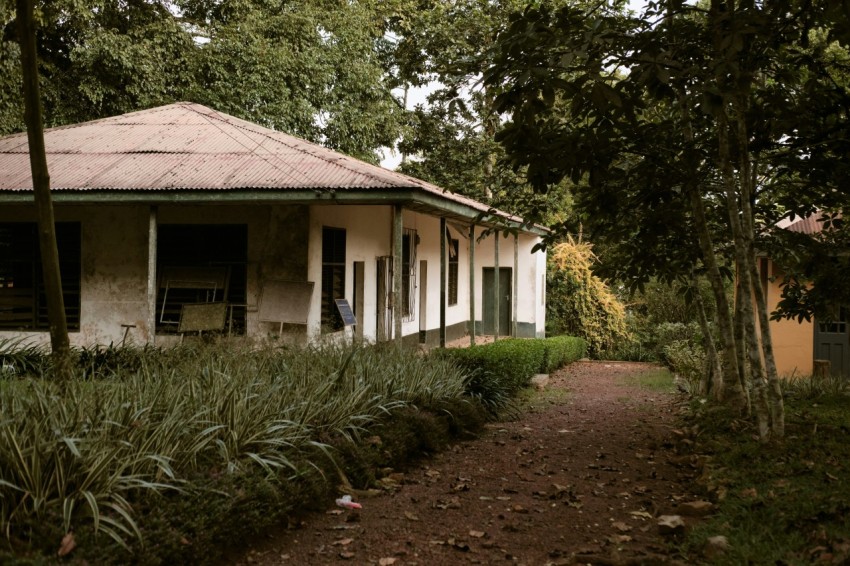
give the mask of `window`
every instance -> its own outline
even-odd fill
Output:
[[[322,280],[321,311],[321,324],[323,332],[336,331],[342,329],[344,325],[334,300],[344,298],[345,284],[346,231],[343,229],[323,227],[322,240]]]
[[[459,267],[459,239],[448,238],[448,299],[448,305],[456,305],[458,302],[458,289]]]
[[[48,330],[49,326],[37,227],[36,223],[2,223],[0,227],[0,329],[15,330]],[[80,223],[56,223],[56,232],[63,292],[68,329],[78,331],[80,326],[81,232]]]
[[[402,239],[402,290],[403,318],[407,321],[413,320],[415,311],[415,286],[416,264],[416,246],[418,242],[418,236],[415,230],[411,229],[404,229]]]
[[[210,302],[224,302],[228,304],[227,319],[227,330],[235,334],[244,334],[246,325],[247,297],[247,224],[164,224],[158,226],[157,249],[157,275],[158,281],[156,327],[157,333],[169,333],[177,331],[183,305]]]

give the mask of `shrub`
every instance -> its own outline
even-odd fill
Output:
[[[54,550],[60,536],[73,527],[78,541],[104,532],[114,540],[90,545],[96,563],[123,544],[145,555],[144,562],[156,563],[171,552],[178,562],[192,562],[186,556],[233,533],[253,531],[288,513],[299,499],[303,482],[312,482],[317,470],[330,470],[327,441],[354,445],[363,434],[397,415],[407,433],[398,435],[399,444],[412,443],[414,452],[443,446],[448,432],[469,428],[457,420],[469,417],[480,422],[472,403],[462,404],[466,375],[449,359],[396,348],[362,348],[340,345],[300,348],[238,349],[228,342],[226,349],[220,344],[189,344],[168,350],[86,350],[85,365],[70,382],[59,384],[49,379],[6,380],[0,387],[0,526],[16,543]],[[388,456],[397,460],[409,459],[411,452],[399,447]],[[142,549],[141,534],[158,542]],[[192,541],[191,548],[179,541],[183,534]],[[128,555],[122,552],[115,561],[128,562]],[[227,528],[234,516],[239,525]]]
[[[546,348],[546,357],[542,369],[542,373],[549,373],[569,363],[573,362],[586,356],[587,352],[587,342],[580,338],[569,336],[558,336],[545,339],[544,343]]]
[[[692,384],[698,383],[706,370],[706,355],[704,349],[699,345],[686,340],[673,340],[663,348],[663,357],[670,370]]]
[[[457,363],[467,373],[466,392],[471,396],[479,400],[494,415],[507,406],[515,393],[521,388],[528,385],[532,377],[538,373],[548,373],[586,355],[587,342],[580,338],[563,336],[544,339],[507,339],[484,345],[479,345],[463,349],[445,350],[446,354]]]
[[[600,278],[593,274],[592,267],[596,259],[589,243],[568,240],[552,248],[548,256],[547,283],[547,324],[554,334],[569,334],[586,339],[591,356],[609,350],[617,341],[627,337],[626,314],[623,304]]]

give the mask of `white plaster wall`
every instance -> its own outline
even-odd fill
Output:
[[[364,262],[364,339],[375,341],[377,329],[377,256],[391,255],[392,207],[315,205],[310,207],[230,205],[208,206],[163,205],[158,208],[158,224],[246,224],[248,228],[248,267],[247,271],[248,335],[259,338],[278,332],[277,324],[258,322],[257,305],[263,282],[272,279],[305,280],[315,282],[307,328],[294,325],[293,334],[314,339],[320,336],[321,239],[323,226],[346,228],[346,297],[353,305],[355,260]],[[85,346],[120,342],[124,331],[120,324],[136,324],[127,338],[141,344],[148,339],[147,269],[149,206],[57,206],[56,220],[81,222],[82,242],[82,289],[81,330],[71,334],[72,345]],[[421,241],[417,250],[416,300],[413,319],[403,322],[403,335],[419,334],[419,287],[422,283],[419,261],[427,261],[427,330],[440,329],[440,218],[407,210],[403,216],[403,227],[415,229]],[[539,336],[545,326],[545,309],[541,300],[546,253],[530,251],[539,238],[522,233],[519,238],[518,322],[534,323]],[[459,240],[458,281],[458,303],[445,308],[447,327],[469,320],[469,231],[449,224],[450,236]],[[482,268],[494,266],[492,235],[475,244],[475,319],[482,320]],[[35,221],[34,210],[26,205],[0,208],[0,221]],[[513,236],[501,240],[500,267],[513,267]],[[48,332],[25,333],[35,343],[49,343]],[[20,332],[0,332],[0,337],[22,336]],[[353,330],[347,329],[344,334],[350,336]],[[476,238],[484,231],[478,227]],[[164,336],[157,341],[168,342]]]
[[[127,207],[109,207],[85,208],[82,222],[81,330],[76,341],[79,345],[97,345],[120,344],[124,331],[122,324],[136,325],[128,332],[128,342],[144,343],[149,335],[147,289],[149,209],[141,206]]]
[[[342,228],[346,230],[345,297],[353,307],[354,292],[354,276],[353,265],[355,261],[364,261],[364,297],[363,336],[365,340],[375,341],[377,332],[377,257],[391,254],[392,206],[349,206],[315,205],[310,207],[309,218],[309,236],[307,280],[315,282],[308,323],[308,334],[310,341],[321,337],[321,299],[322,227]],[[346,328],[341,334],[351,337],[354,329]]]
[[[346,278],[345,297],[352,305],[354,298],[354,261],[364,261],[364,301],[363,338],[374,342],[377,332],[377,256],[392,255],[392,206],[340,206],[314,205],[310,209],[308,264],[308,280],[315,282],[308,326],[310,339],[320,338],[321,286],[321,243],[323,226],[346,229]],[[420,330],[420,288],[424,283],[427,289],[426,330],[438,330],[440,325],[440,218],[406,209],[403,213],[403,228],[415,230],[420,239],[417,249],[415,287],[411,290],[416,302],[412,317],[402,323],[402,336],[417,335]],[[542,297],[545,274],[545,252],[530,252],[540,238],[520,233],[518,249],[519,255],[517,305],[519,322],[533,324],[537,335],[543,335],[545,324],[545,308]],[[452,226],[449,222],[450,236],[459,240],[458,283],[458,304],[446,306],[446,326],[464,323],[469,319],[469,249],[468,228]],[[493,235],[476,244],[475,291],[476,319],[480,321],[482,312],[482,268],[494,266]],[[513,268],[514,255],[513,236],[500,240],[500,266]],[[423,279],[419,263],[427,261],[427,279]],[[341,336],[352,336],[352,328],[336,333]],[[476,232],[476,238],[484,231],[480,227]]]
[[[545,304],[540,304],[545,285],[546,256],[544,251],[531,252],[532,248],[540,241],[539,237],[529,234],[519,234],[518,247],[517,288],[515,296],[517,300],[517,322],[535,324],[535,335],[542,335],[545,330]],[[475,250],[475,309],[476,321],[481,321],[483,316],[483,267],[495,267],[495,234],[491,233],[484,238],[479,240],[485,229],[476,227]],[[499,234],[499,268],[514,268],[514,236]]]
[[[85,346],[119,344],[125,331],[120,324],[133,324],[137,327],[129,331],[128,341],[144,342],[148,334],[147,321],[147,248],[148,206],[67,206],[54,208],[57,222],[81,222],[81,310],[80,330],[68,335],[73,346]],[[0,222],[36,222],[34,207],[26,206],[10,206],[0,209]],[[50,344],[48,331],[23,333],[5,330],[0,335],[4,337],[22,336],[33,344]]]

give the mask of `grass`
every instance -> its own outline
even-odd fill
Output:
[[[668,369],[655,366],[649,366],[645,372],[626,378],[626,383],[632,386],[653,391],[665,392],[674,390],[674,380],[673,375]]]
[[[738,419],[721,408],[705,406],[695,410],[694,421],[700,427],[696,450],[711,459],[696,483],[705,494],[718,502],[718,512],[690,532],[681,550],[695,560],[699,558],[706,539],[711,536],[725,535],[731,548],[724,556],[713,559],[715,564],[805,564],[820,562],[836,564],[850,562],[850,483],[846,479],[850,473],[850,398],[847,385],[828,381],[821,389],[816,382],[787,384],[786,389],[786,438],[778,442],[759,444],[752,423]]]

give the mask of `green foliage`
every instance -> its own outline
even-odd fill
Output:
[[[141,536],[150,531],[152,516],[167,520],[154,510],[161,505],[172,510],[190,501],[237,514],[250,529],[266,512],[279,495],[264,497],[265,504],[243,501],[244,483],[263,491],[280,482],[291,482],[313,474],[327,456],[327,443],[353,443],[374,426],[395,415],[410,423],[409,430],[434,430],[433,448],[441,447],[449,433],[465,430],[467,423],[449,424],[452,419],[480,422],[474,408],[462,402],[466,377],[449,359],[391,348],[357,348],[346,346],[244,350],[189,344],[172,349],[158,350],[85,349],[74,379],[64,386],[48,379],[5,380],[0,389],[0,527],[16,541],[29,539],[36,547],[53,544],[72,527],[78,535],[106,533],[119,545],[132,545],[133,552],[142,552]],[[224,536],[219,526],[223,517],[195,512],[190,522],[198,528],[191,536]],[[431,417],[412,410],[413,406],[442,414],[439,427],[427,425]],[[429,432],[413,432],[418,450],[425,446]],[[411,454],[399,448],[394,457],[402,462]],[[290,509],[283,505],[276,516]]]
[[[545,339],[545,360],[541,367],[541,373],[550,373],[568,364],[585,357],[587,353],[587,343],[585,340],[569,336],[556,336]]]
[[[65,3],[46,0],[35,7],[41,24],[38,39],[46,127],[75,123],[187,99],[313,141],[369,161],[377,161],[377,148],[394,144],[403,115],[387,81],[384,24],[379,6],[364,2],[330,3],[320,0],[225,3],[221,5],[191,0],[127,2],[93,0]],[[23,130],[19,59],[13,12],[5,1],[0,9],[0,72],[0,106],[0,135]]]
[[[587,348],[586,341],[580,338],[563,336],[545,339],[515,339],[501,340],[493,343],[465,348],[446,350],[444,355],[459,365],[469,376],[466,385],[466,390],[469,395],[478,400],[494,415],[509,405],[516,392],[529,384],[531,378],[538,373],[548,373],[585,356]]]
[[[699,560],[706,540],[709,536],[725,535],[731,546],[726,554],[712,560],[712,564],[807,564],[819,562],[845,563],[850,557],[848,549],[850,485],[840,478],[846,477],[850,451],[847,432],[850,428],[850,397],[826,387],[816,395],[791,393],[786,400],[786,438],[780,443],[760,444],[750,424],[717,407],[703,405],[693,416],[693,424],[699,426],[695,451],[708,456],[706,467],[695,485],[717,501],[717,512],[689,531],[682,549],[691,560]],[[817,385],[811,383],[803,387],[816,391]]]
[[[701,345],[687,340],[681,340],[677,339],[671,341],[664,346],[662,351],[664,361],[671,370],[691,384],[697,384],[707,371],[706,355]]]
[[[547,322],[555,334],[568,334],[584,338],[587,342],[590,355],[597,355],[627,336],[625,308],[602,280],[593,274],[592,267],[595,257],[588,243],[576,242],[570,238],[565,242],[558,244],[551,249],[548,255],[547,284]]]
[[[672,391],[674,384],[674,377],[668,369],[654,367],[649,369],[630,378],[630,382],[636,386],[645,389],[659,391]]]

